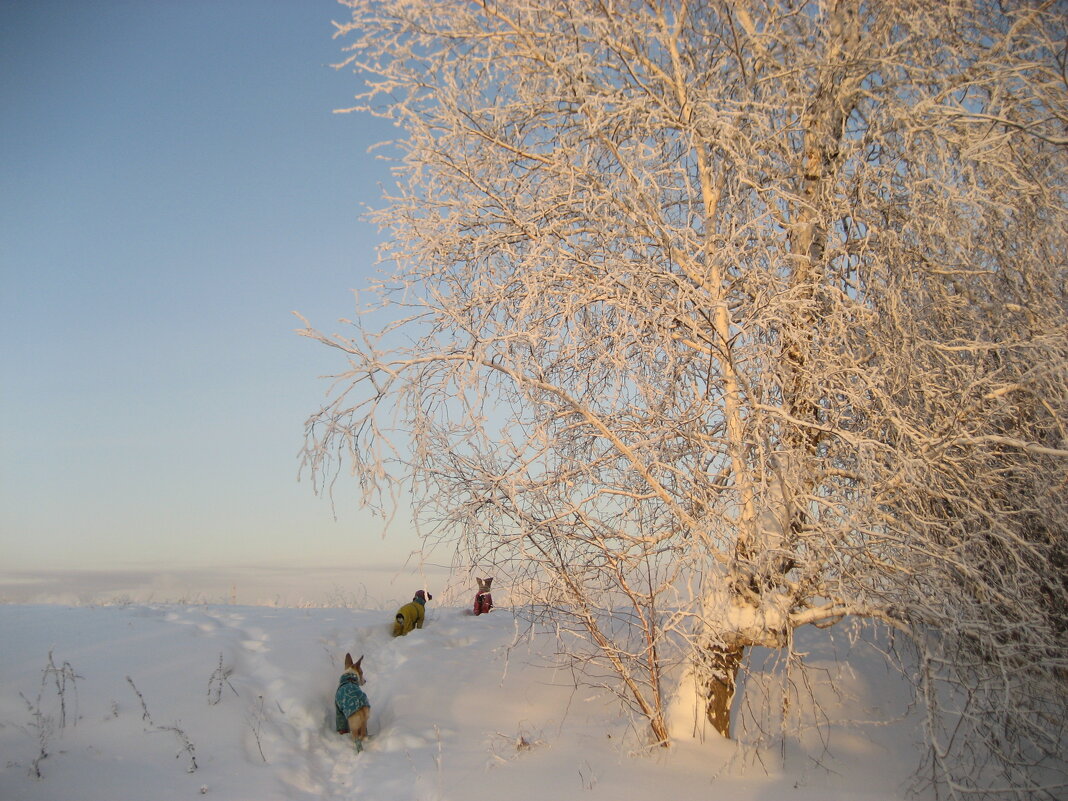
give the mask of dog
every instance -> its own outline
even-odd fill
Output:
[[[476,578],[478,585],[478,591],[474,599],[473,610],[473,614],[477,616],[484,613],[488,613],[492,608],[493,604],[490,589],[493,580],[492,576],[487,578]]]
[[[345,670],[341,677],[335,695],[335,707],[336,727],[339,734],[351,733],[357,753],[363,751],[363,741],[368,735],[367,725],[370,712],[370,705],[366,694],[361,686],[366,682],[361,665],[363,656],[353,662],[350,652],[345,654]]]
[[[422,629],[425,616],[425,603],[434,597],[424,589],[415,593],[413,600],[400,608],[395,617],[393,632],[394,637],[406,635],[414,629]]]

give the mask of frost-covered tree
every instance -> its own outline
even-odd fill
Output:
[[[372,313],[345,335],[305,334],[345,351],[349,361],[329,403],[309,421],[306,460],[320,482],[349,461],[370,503],[386,502],[405,484],[431,539],[446,540],[464,560],[495,564],[574,643],[588,676],[604,680],[648,720],[655,741],[667,742],[664,712],[671,678],[684,666],[703,692],[711,725],[727,736],[737,673],[749,646],[790,647],[792,630],[854,615],[883,621],[912,635],[920,650],[934,777],[955,792],[1004,784],[1022,793],[1043,792],[1035,777],[1061,752],[1068,664],[1068,105],[1064,2],[976,2],[525,0],[463,2],[345,0],[353,16],[337,30],[367,87],[353,107],[394,121],[397,187],[374,217],[388,234],[381,256],[391,268],[371,290],[390,323],[376,329]]]

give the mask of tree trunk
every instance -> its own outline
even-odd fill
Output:
[[[709,721],[716,730],[726,738],[730,737],[731,708],[736,686],[736,679],[744,653],[744,646],[721,646],[715,645],[708,648],[706,656],[707,681],[705,686],[706,696],[706,714]]]

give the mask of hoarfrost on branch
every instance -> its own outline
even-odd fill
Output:
[[[303,330],[349,357],[329,403],[308,422],[305,461],[320,484],[351,463],[368,503],[388,505],[400,485],[409,490],[428,539],[454,546],[459,564],[493,566],[536,613],[565,633],[589,678],[610,685],[649,725],[653,742],[667,743],[665,708],[680,670],[703,689],[710,725],[728,736],[736,676],[751,645],[790,648],[793,628],[859,616],[891,625],[915,642],[931,752],[928,776],[955,797],[1001,788],[1020,797],[1062,792],[1068,644],[1068,264],[1065,3],[761,2],[378,2],[351,0],[352,21],[338,26],[350,66],[367,81],[353,109],[392,119],[404,134],[394,145],[397,186],[374,217],[388,235],[380,256],[389,269],[371,289],[378,302],[344,337]]]

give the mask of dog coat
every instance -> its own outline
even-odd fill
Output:
[[[487,613],[491,610],[493,605],[492,600],[492,595],[488,592],[481,592],[475,595],[473,609],[473,613],[476,615]]]
[[[393,636],[400,636],[405,635],[416,628],[422,629],[425,613],[424,602],[417,593],[416,599],[402,606],[397,612],[393,629]]]
[[[346,673],[341,676],[335,696],[336,726],[338,733],[344,734],[349,732],[348,717],[360,709],[370,706],[368,698],[359,684],[359,677],[350,673]]]

